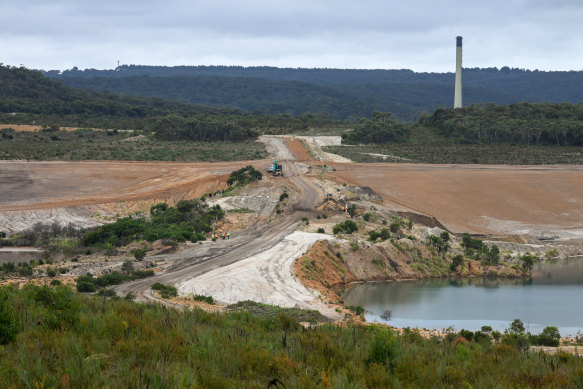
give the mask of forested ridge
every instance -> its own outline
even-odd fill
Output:
[[[204,84],[204,90],[253,104],[253,90],[260,90],[274,106],[286,104],[285,95],[313,110],[324,109],[320,112],[267,114],[257,110],[222,109],[162,100],[157,98],[138,98],[71,88],[45,77],[39,72],[21,68],[0,66],[0,122],[50,125],[142,130],[155,133],[157,138],[169,140],[220,141],[238,141],[256,138],[261,133],[291,133],[311,128],[334,127],[343,124],[333,119],[327,110],[359,107],[358,101],[351,104],[341,102],[349,96],[334,93],[330,86],[284,81],[289,88],[283,92],[277,85],[255,79],[257,89],[249,88],[248,79],[235,78],[237,93],[233,93],[222,77],[195,81]],[[398,120],[398,114],[378,109],[366,115],[364,111],[376,107],[372,102],[360,104],[361,112],[349,121],[355,130],[344,134],[345,140],[351,143],[417,142],[419,133],[430,134],[432,138],[454,143],[583,146],[583,104],[557,103],[533,103],[523,102],[505,105],[487,104],[474,104],[461,109],[441,108],[430,114],[422,114],[417,122],[408,124]],[[165,79],[190,87],[192,79],[177,76]],[[328,100],[318,102],[311,99],[309,92],[327,93]],[[404,98],[394,103],[405,107],[423,96],[410,96],[410,101]],[[389,102],[389,93],[380,85],[377,93]],[[368,84],[354,86],[364,96]],[[145,85],[150,82],[149,77],[138,77]],[[116,80],[123,85],[127,80]]]
[[[68,86],[140,96],[155,96],[182,102],[259,111],[272,114],[282,113],[297,114],[309,112],[325,112],[335,119],[350,120],[363,116],[370,117],[375,110],[392,112],[396,119],[412,122],[417,120],[422,113],[431,113],[440,108],[452,106],[454,73],[417,73],[410,70],[354,69],[318,69],[224,66],[178,66],[174,67],[154,66],[124,65],[114,70],[76,69],[45,72],[47,76],[60,79]],[[504,68],[464,69],[464,101],[467,105],[483,103],[509,104],[521,102],[565,102],[578,103],[583,101],[583,72],[546,72]]]
[[[219,141],[252,139],[265,129],[271,130],[284,128],[288,131],[320,126],[331,121],[328,115],[305,114],[296,116],[287,114],[270,115],[259,112],[242,111],[238,109],[220,109],[169,101],[158,98],[140,98],[71,88],[46,77],[40,72],[20,67],[0,66],[0,123],[27,124],[35,124],[47,126],[65,126],[89,128],[126,129],[154,131],[159,138],[170,140],[190,140]]]

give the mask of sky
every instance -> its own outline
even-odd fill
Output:
[[[241,0],[0,0],[0,63],[44,70],[78,68],[113,69],[119,64],[154,65],[228,65],[327,68],[408,69],[423,72],[451,72],[455,70],[455,36],[464,36],[463,67],[504,67],[546,70],[583,70],[583,0],[403,0],[399,1],[385,0]]]

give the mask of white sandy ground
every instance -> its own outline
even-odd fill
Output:
[[[80,207],[72,207],[70,208],[63,208],[17,211],[8,211],[0,212],[0,232],[14,233],[28,229],[38,223],[47,224],[51,224],[56,223],[62,226],[71,224],[79,228],[85,228],[97,226],[105,222],[94,219],[87,210]]]
[[[292,268],[294,261],[306,252],[312,244],[323,239],[333,239],[330,235],[311,233],[296,231],[288,236],[281,242],[272,248],[257,255],[245,259],[231,265],[216,269],[178,285],[179,295],[186,296],[192,294],[211,296],[219,302],[231,304],[241,301],[251,300],[257,302],[285,307],[295,307],[305,309],[316,309],[325,315],[338,320],[342,316],[322,302],[320,293],[304,286],[294,277]]]
[[[306,142],[310,152],[314,155],[316,159],[322,161],[346,163],[351,162],[350,159],[334,154],[325,152],[321,150],[321,147],[328,146],[340,146],[342,140],[341,136],[305,136],[279,135],[272,135],[268,136],[264,135],[258,138],[258,141],[265,143],[267,151],[279,160],[291,160],[295,159],[284,143],[283,138],[291,138],[300,139]]]
[[[511,220],[502,220],[486,216],[482,216],[491,230],[498,231],[508,234],[523,235],[531,235],[541,239],[551,239],[559,241],[574,239],[583,239],[583,226],[574,226],[570,228],[562,228],[556,225],[529,224]]]
[[[312,154],[314,154],[318,160],[332,162],[336,162],[345,163],[352,162],[350,159],[334,154],[322,151],[320,147],[329,146],[342,146],[341,142],[342,140],[341,136],[295,136],[295,138],[301,139],[305,141]]]

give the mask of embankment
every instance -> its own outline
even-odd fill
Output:
[[[503,263],[496,266],[485,266],[478,261],[466,258],[454,273],[450,269],[451,259],[441,254],[419,242],[408,239],[392,240],[374,244],[369,242],[333,241],[322,240],[312,245],[308,252],[297,260],[294,265],[294,272],[304,285],[319,292],[325,296],[330,303],[336,303],[341,302],[338,291],[349,284],[357,282],[377,281],[416,280],[450,277],[482,277],[489,276],[515,278],[526,276],[521,270]]]

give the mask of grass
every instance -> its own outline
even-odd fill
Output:
[[[427,163],[442,164],[520,164],[536,165],[541,164],[583,164],[583,147],[531,146],[526,146],[473,144],[467,145],[441,141],[423,143],[410,143],[372,144],[357,146],[343,146],[325,147],[324,151],[334,153],[349,158],[355,162]],[[367,153],[389,155],[386,159],[369,155]]]
[[[119,387],[266,388],[275,378],[289,389],[312,387],[356,387],[360,388],[395,387],[524,387],[581,387],[583,383],[583,360],[563,353],[552,355],[522,352],[515,336],[503,335],[498,343],[486,336],[471,336],[469,340],[461,340],[461,335],[452,333],[444,338],[423,339],[417,332],[407,329],[402,336],[383,326],[352,324],[341,326],[326,323],[308,328],[299,325],[298,320],[315,315],[306,310],[280,308],[247,302],[238,304],[227,313],[208,313],[198,309],[180,311],[159,305],[134,303],[115,297],[79,295],[65,286],[45,287],[27,285],[22,288],[2,287],[0,293],[3,303],[0,313],[9,322],[8,335],[0,345],[0,381],[3,387]]]
[[[229,142],[210,142],[164,141],[132,131],[125,132],[84,130],[49,132],[10,132],[2,131],[11,135],[12,139],[0,137],[0,159],[53,160],[65,160],[69,161],[86,160],[158,161],[227,161],[261,159],[268,156],[262,143],[253,141]]]

